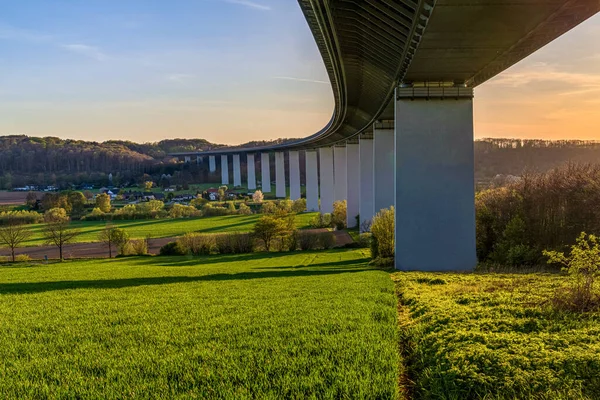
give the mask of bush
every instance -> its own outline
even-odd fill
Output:
[[[285,213],[289,213],[292,212],[293,202],[292,200],[288,199],[283,199],[278,202],[278,207],[279,211],[281,211]]]
[[[185,252],[178,246],[177,242],[169,242],[160,248],[159,255],[162,256],[170,256],[185,255]]]
[[[136,240],[130,240],[126,246],[126,250],[124,252],[125,255],[134,255],[139,256],[148,255],[148,243],[147,239],[138,239]]]
[[[269,201],[262,203],[261,212],[264,214],[272,214],[276,213],[278,209],[277,205],[273,202]]]
[[[202,211],[202,215],[206,217],[217,216],[222,216],[229,215],[229,211],[225,208],[224,207],[214,206],[211,204],[207,204],[203,206]]]
[[[331,227],[332,223],[332,218],[331,214],[327,213],[323,214],[322,212],[314,217],[310,220],[310,226],[316,229],[328,228]]]
[[[181,250],[187,254],[194,255],[210,255],[213,251],[215,247],[215,236],[207,234],[204,235],[196,233],[186,233],[186,234],[178,238],[177,242]]]
[[[295,213],[300,213],[306,211],[306,203],[307,205],[306,199],[301,198],[294,201],[291,207],[291,211]]]
[[[66,210],[63,208],[52,208],[45,212],[44,217],[44,222],[49,223],[57,222],[67,220],[68,216]]]
[[[383,209],[377,213],[373,220],[371,228],[372,238],[371,244],[372,256],[374,258],[389,258],[394,257],[395,249],[394,233],[395,221],[394,214],[396,213],[393,206],[388,209]]]
[[[179,204],[174,204],[169,212],[169,217],[174,218],[184,218],[197,217],[201,215],[201,212],[192,206],[188,206]]]
[[[564,310],[580,312],[593,311],[600,308],[600,294],[598,280],[600,277],[600,240],[594,235],[587,235],[583,231],[577,239],[575,245],[571,246],[571,251],[568,257],[563,252],[549,251],[544,251],[544,255],[548,258],[548,263],[555,264],[559,264],[563,266],[563,271],[567,272],[570,279],[570,287],[566,289],[558,289],[553,300],[554,306],[560,310]]]
[[[258,203],[262,203],[264,198],[264,196],[261,190],[256,190],[252,196],[252,198],[253,202]]]
[[[228,233],[224,234],[215,235],[215,242],[217,251],[221,254],[239,254],[250,253],[254,251],[254,241],[252,237],[249,233]]]
[[[6,211],[0,213],[0,224],[8,224],[6,223],[15,224],[13,223],[22,224],[30,224],[39,223],[44,220],[44,216],[38,212],[32,211]]]
[[[318,249],[320,242],[318,237],[319,233],[312,232],[308,231],[297,231],[297,241],[299,249],[304,251]]]
[[[336,243],[335,236],[332,232],[320,232],[322,233],[318,233],[319,247],[323,249],[330,249],[334,247]]]
[[[347,213],[347,204],[346,199],[342,201],[335,201],[333,204],[332,223],[335,228],[339,230],[346,228],[347,224],[347,219],[346,221]]]
[[[31,257],[29,255],[25,254],[20,254],[15,256],[15,261],[18,262],[26,262],[31,261]]]
[[[251,215],[252,213],[252,211],[249,206],[244,203],[241,203],[239,206],[238,210],[238,214],[243,215]]]
[[[371,245],[372,238],[372,234],[370,233],[361,233],[358,238],[357,243],[359,248],[369,248]]]

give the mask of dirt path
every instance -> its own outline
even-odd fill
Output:
[[[97,242],[92,243],[78,243],[65,245],[63,252],[64,258],[104,258],[108,257],[108,249],[104,244]],[[45,259],[46,255],[50,259],[59,259],[59,252],[57,246],[35,246],[33,247],[24,247],[16,249],[15,254],[27,254],[33,259]],[[176,236],[175,237],[161,238],[149,239],[148,248],[149,254],[158,254],[161,247],[167,243],[176,240]],[[340,247],[353,242],[352,238],[347,231],[334,231],[333,233],[336,239],[336,247]],[[7,248],[0,248],[0,256],[10,256],[10,250]],[[313,229],[312,232],[325,232],[327,229]],[[117,250],[113,248],[113,254],[116,254]]]

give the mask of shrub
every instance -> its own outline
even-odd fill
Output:
[[[261,212],[264,214],[272,214],[276,213],[278,208],[276,204],[273,202],[269,201],[263,203],[261,208]]]
[[[283,212],[285,213],[289,213],[292,212],[292,208],[294,203],[292,200],[288,199],[282,199],[284,200],[280,200],[278,204],[278,209]]]
[[[96,196],[95,203],[96,207],[100,209],[103,212],[107,213],[111,211],[111,200],[109,195],[105,193],[101,193]]]
[[[186,233],[186,234],[178,238],[177,242],[181,250],[187,254],[194,255],[210,255],[215,247],[215,239],[214,235],[207,234],[203,235],[196,233]]]
[[[63,208],[52,208],[45,212],[44,217],[44,222],[48,223],[52,223],[67,220],[68,218],[67,211]]]
[[[196,197],[196,198],[191,200],[190,203],[190,205],[200,210],[201,210],[204,205],[208,204],[208,200],[201,197]]]
[[[207,217],[216,216],[224,216],[229,214],[229,212],[226,208],[217,206],[213,206],[212,204],[207,204],[203,206],[202,211],[202,215]]]
[[[317,249],[320,243],[318,235],[320,234],[318,233],[307,231],[297,231],[297,240],[299,249],[304,251]]]
[[[242,203],[239,205],[238,214],[243,215],[251,215],[252,213],[252,211],[249,206],[244,203]]]
[[[321,248],[326,249],[330,249],[334,247],[336,243],[335,235],[331,232],[322,232],[318,234],[319,246]]]
[[[197,217],[201,215],[200,211],[198,211],[195,207],[178,204],[174,204],[169,212],[169,216],[172,218],[184,218]]]
[[[332,223],[335,228],[339,230],[346,228],[347,204],[346,200],[341,201],[335,201],[333,204]]]
[[[331,227],[332,224],[331,219],[331,214],[327,213],[323,214],[322,212],[314,217],[310,220],[310,226],[316,229],[327,228]]]
[[[234,254],[235,244],[234,246],[233,234],[227,233],[223,234],[215,235],[215,245],[216,249],[219,254]]]
[[[358,238],[357,243],[359,248],[369,248],[371,244],[372,237],[372,233],[361,233]]]
[[[306,203],[307,205],[306,199],[301,198],[294,201],[291,207],[291,211],[295,213],[298,213],[306,211]]]
[[[254,241],[252,237],[249,233],[227,233],[225,234],[220,234],[215,236],[215,242],[217,251],[221,254],[241,254],[254,252]]]
[[[263,215],[256,223],[253,230],[255,237],[263,243],[266,251],[271,251],[271,246],[274,240],[282,235],[286,232],[286,227],[284,222],[280,219],[270,215]]]
[[[388,209],[383,209],[377,213],[373,220],[371,228],[372,238],[372,244],[371,246],[373,258],[390,258],[394,256],[395,249],[394,234],[395,218],[394,220],[395,211],[393,206]]]
[[[14,223],[23,224],[30,224],[39,223],[44,220],[44,216],[38,212],[32,211],[25,211],[22,210],[18,211],[8,211],[0,212],[0,224],[16,224]]]
[[[228,205],[227,210],[229,214],[235,214],[236,212],[235,204],[232,200],[232,202],[228,202]]]
[[[26,262],[31,261],[31,257],[29,255],[25,254],[20,254],[15,256],[15,261],[18,262]]]
[[[285,249],[281,250],[293,251],[297,250],[299,247],[299,234],[297,230],[293,230],[292,232],[285,236]]]
[[[563,266],[563,271],[567,272],[570,279],[570,286],[567,290],[561,289],[557,292],[553,300],[555,307],[565,310],[583,312],[597,310],[600,306],[600,295],[598,285],[598,279],[600,276],[600,242],[595,235],[587,235],[583,231],[577,239],[575,245],[571,246],[571,251],[568,257],[563,252],[551,251],[544,251],[543,254],[548,257],[548,263],[555,264],[559,264]]]
[[[178,246],[177,242],[169,242],[160,248],[159,255],[162,256],[168,256],[185,255],[185,251],[184,253],[181,248]]]
[[[130,240],[126,248],[125,255],[135,255],[139,256],[148,255],[148,239],[138,239],[136,240]]]

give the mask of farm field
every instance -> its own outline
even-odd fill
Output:
[[[126,230],[132,239],[136,239],[148,237],[159,238],[179,236],[189,232],[211,233],[232,232],[247,232],[252,230],[261,214],[235,215],[195,218],[191,219],[166,219],[114,221],[113,224]],[[72,226],[80,230],[81,234],[75,239],[80,243],[97,241],[98,234],[106,225],[106,221],[73,221]],[[44,244],[42,233],[43,223],[30,225],[33,234],[30,239],[22,243],[20,247],[39,246]],[[296,215],[296,224],[298,229],[310,228],[310,220],[318,213],[301,213]]]
[[[557,274],[470,274],[394,273],[393,277],[401,304],[400,320],[403,352],[406,361],[409,365],[409,377],[415,384],[413,390],[417,399],[600,399],[600,313],[581,314],[552,311],[548,303],[555,289],[567,283],[565,277]]]
[[[69,262],[52,264],[0,266],[0,399],[48,398],[120,398],[147,397],[150,392],[153,398],[271,398],[338,398],[397,399],[399,370],[398,331],[394,286],[389,273],[368,267],[368,251],[359,249],[316,252],[281,253],[200,257],[149,257]]]

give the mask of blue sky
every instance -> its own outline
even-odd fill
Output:
[[[201,137],[215,142],[235,144],[249,140],[307,136],[322,128],[330,118],[333,105],[328,79],[314,41],[296,1],[270,0],[51,0],[0,0],[3,4],[0,16],[0,134],[23,134],[92,140],[125,139],[143,142],[175,137]],[[600,18],[594,18],[478,89],[475,119],[477,136],[514,137],[574,137],[599,139],[600,110]]]

